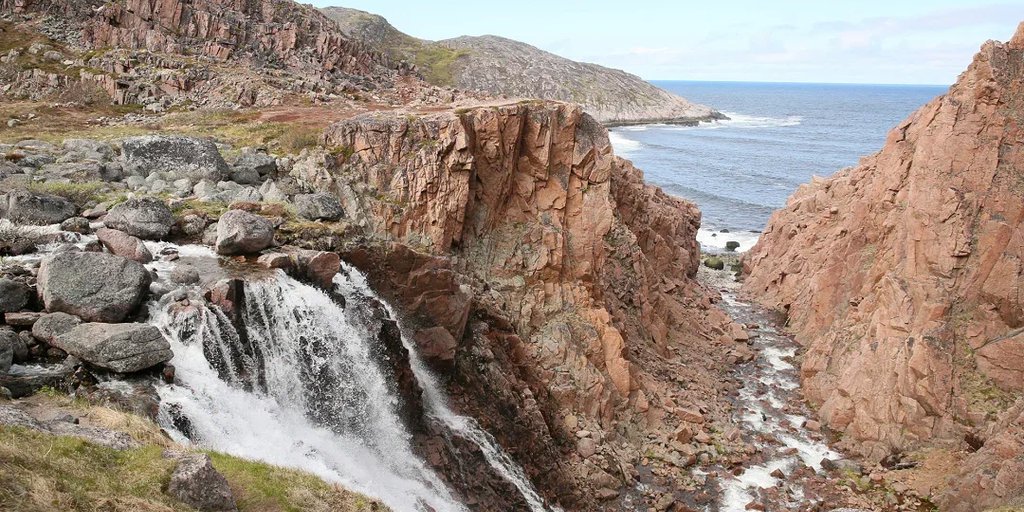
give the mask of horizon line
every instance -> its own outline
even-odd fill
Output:
[[[913,83],[884,83],[862,82],[824,82],[802,81],[777,81],[755,80],[704,80],[686,79],[644,78],[645,81],[652,82],[679,82],[702,83],[724,83],[747,84],[769,84],[792,85],[848,85],[871,86],[891,86],[914,87],[950,87],[954,84],[935,84]]]

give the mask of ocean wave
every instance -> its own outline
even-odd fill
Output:
[[[701,123],[696,126],[670,126],[666,129],[673,131],[684,131],[706,129],[735,128],[753,129],[754,128],[774,128],[798,126],[802,124],[804,117],[797,115],[791,115],[783,117],[752,116],[733,112],[722,112],[730,119]]]
[[[752,248],[757,242],[761,234],[747,231],[725,232],[714,229],[699,228],[696,238],[701,245],[703,250],[711,252],[720,252],[725,250],[727,242],[732,241],[738,242],[740,245],[736,252],[745,252]]]
[[[609,131],[609,140],[613,148],[616,155],[624,157],[642,149],[643,145],[641,142],[627,138],[621,134],[615,131]]]

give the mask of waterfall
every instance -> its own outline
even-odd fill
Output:
[[[355,491],[378,498],[398,511],[465,511],[442,482],[412,451],[411,438],[395,411],[397,399],[371,353],[369,340],[376,338],[365,327],[351,322],[346,312],[324,293],[279,273],[271,278],[245,282],[246,299],[241,314],[246,330],[238,334],[225,314],[194,296],[187,311],[176,310],[170,296],[153,307],[151,319],[171,341],[178,384],[160,387],[162,422],[183,441],[190,440],[208,448],[284,466],[306,470]]]
[[[219,308],[207,305],[197,289],[190,289],[188,301],[181,301],[181,293],[170,294],[151,306],[151,320],[171,340],[178,383],[161,387],[161,421],[178,440],[245,457],[305,470],[356,491],[379,499],[397,511],[465,510],[439,477],[412,450],[411,436],[397,413],[400,399],[373,354],[378,333],[360,316],[359,307],[369,299],[380,303],[392,319],[398,318],[394,311],[371,290],[362,274],[347,265],[333,281],[349,307],[342,307],[325,293],[278,272],[268,278],[247,280],[240,310],[240,331]],[[476,444],[494,470],[517,488],[533,512],[549,510],[522,470],[474,420],[451,412],[441,387],[419,357],[410,339],[402,334],[402,342],[410,353],[410,365],[422,390],[425,415],[445,426],[447,435],[457,435]]]
[[[533,512],[543,512],[549,510],[520,467],[500,446],[493,437],[481,428],[473,418],[457,415],[449,407],[440,386],[419,355],[416,347],[403,330],[402,335],[403,344],[409,352],[411,367],[422,389],[425,408],[428,416],[441,422],[451,431],[472,442],[480,448],[490,466],[500,475],[516,487]],[[400,318],[387,302],[380,298],[367,283],[365,276],[352,266],[342,262],[343,273],[339,273],[334,280],[339,290],[348,298],[360,295],[367,296],[382,303],[392,319]]]

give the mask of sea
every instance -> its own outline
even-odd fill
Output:
[[[740,252],[753,246],[773,211],[781,207],[798,186],[817,176],[826,177],[844,168],[856,165],[861,157],[880,151],[888,132],[910,114],[949,88],[945,86],[663,81],[653,81],[655,85],[693,101],[713,107],[731,119],[689,127],[658,124],[614,128],[609,132],[616,155],[632,160],[644,173],[647,181],[663,188],[667,193],[696,202],[704,214],[698,237],[705,251],[722,251],[728,241],[740,242]]]

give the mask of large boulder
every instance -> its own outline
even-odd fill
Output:
[[[152,254],[141,240],[122,231],[108,228],[101,228],[96,231],[97,239],[112,253],[143,264],[151,262],[153,258]]]
[[[228,482],[213,466],[208,455],[201,453],[182,455],[172,475],[168,487],[168,493],[184,503],[200,511],[207,512],[226,512],[238,510]]]
[[[120,322],[140,304],[151,282],[151,276],[142,264],[117,255],[91,252],[64,252],[51,256],[41,263],[37,281],[37,288],[47,311],[51,312],[60,311],[78,316],[86,321],[103,322]]]
[[[160,239],[166,236],[174,222],[173,214],[167,205],[162,201],[152,198],[133,198],[115,206],[104,219],[104,225],[109,228],[118,230],[142,239]]]
[[[146,369],[170,360],[173,356],[169,343],[155,326],[138,323],[112,324],[105,323],[84,323],[57,337],[52,344],[68,353],[93,365],[121,373],[130,373]]]
[[[67,139],[62,143],[66,154],[59,160],[63,162],[74,162],[87,161],[106,162],[112,160],[115,154],[113,148],[109,143],[102,141],[87,139]]]
[[[217,226],[216,250],[218,254],[227,255],[256,253],[272,245],[274,237],[274,231],[273,224],[268,220],[260,216],[240,210],[229,210],[220,217]]]
[[[295,196],[294,203],[298,215],[309,220],[318,220],[337,221],[345,214],[339,199],[333,195],[325,193],[315,193],[313,194],[300,194]]]
[[[58,224],[76,215],[77,211],[75,205],[62,197],[45,194],[36,194],[23,190],[14,190],[0,196],[0,217],[10,219],[13,223],[35,225],[45,225]]]
[[[268,176],[276,171],[277,167],[275,158],[263,152],[249,148],[243,148],[240,155],[234,164],[236,170],[244,169],[254,171],[261,177]]]
[[[122,144],[125,171],[129,174],[146,177],[155,172],[171,172],[188,178],[194,182],[205,179],[216,182],[223,180],[228,176],[229,168],[212,141],[207,139],[178,136],[152,135],[125,139]]]
[[[0,278],[0,313],[4,313],[20,311],[29,303],[32,291],[30,287],[24,283],[6,278]]]

